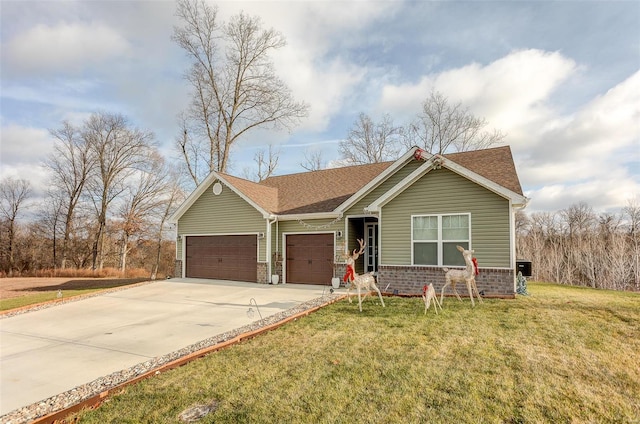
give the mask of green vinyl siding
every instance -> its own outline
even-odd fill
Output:
[[[430,171],[383,207],[381,213],[381,238],[380,263],[386,265],[411,265],[411,215],[471,213],[471,243],[480,266],[495,267],[510,267],[510,209],[508,200],[445,168]]]
[[[210,185],[178,221],[178,235],[188,234],[195,235],[237,234],[260,233],[267,233],[267,221],[257,210],[229,188],[224,186],[221,194],[217,196],[213,193]],[[266,237],[258,239],[258,261],[266,261]],[[177,258],[180,259],[182,255],[182,243],[177,243]]]
[[[405,166],[398,170],[392,175],[372,190],[346,211],[345,215],[362,215],[364,208],[368,206],[373,202],[395,186],[397,184],[424,163],[424,161],[412,160],[405,165]]]

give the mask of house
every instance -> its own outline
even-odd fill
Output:
[[[170,217],[177,229],[176,276],[247,281],[259,283],[279,282],[303,284],[330,284],[332,277],[342,277],[345,271],[344,252],[358,247],[357,239],[364,239],[367,247],[356,265],[357,273],[377,271],[379,287],[385,291],[412,294],[419,293],[425,283],[432,282],[438,291],[444,283],[443,267],[464,267],[464,262],[456,246],[474,249],[479,264],[478,289],[488,295],[510,297],[515,295],[515,212],[526,205],[509,146],[441,155],[432,155],[414,147],[396,161],[323,170],[271,177],[257,183],[213,171]]]

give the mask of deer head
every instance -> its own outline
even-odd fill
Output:
[[[354,263],[364,251],[365,247],[366,244],[365,244],[363,239],[357,239],[358,242],[360,246],[360,247],[359,251],[356,247],[351,254],[348,254],[348,252],[344,252],[347,259],[347,261],[351,260]]]
[[[474,250],[466,250],[461,246],[457,245],[459,246],[456,246],[457,250],[459,250],[463,255],[464,257],[465,253],[466,252],[468,253],[466,254],[472,255],[474,252]]]
[[[474,250],[466,250],[462,247],[460,246],[456,246],[458,250],[462,253],[464,259],[468,270],[470,269],[476,275],[478,275],[477,261],[473,257]]]

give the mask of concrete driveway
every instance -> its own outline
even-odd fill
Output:
[[[173,279],[160,281],[0,319],[0,416],[17,409],[62,393],[111,373],[126,369],[153,358],[171,353],[198,342],[249,324],[261,318],[257,313],[250,319],[247,314],[251,298],[255,299],[264,318],[292,308],[302,303],[329,293],[326,286],[290,285],[271,285],[213,280]]]

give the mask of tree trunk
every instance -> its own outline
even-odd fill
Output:
[[[126,265],[128,250],[129,252],[128,245],[129,235],[125,232],[124,231],[121,242],[120,265],[120,269],[124,276],[126,269]]]
[[[157,273],[161,256],[162,238],[160,232],[160,237],[157,239],[155,257],[155,262],[152,268],[151,276],[151,280],[155,280],[157,277]]]

